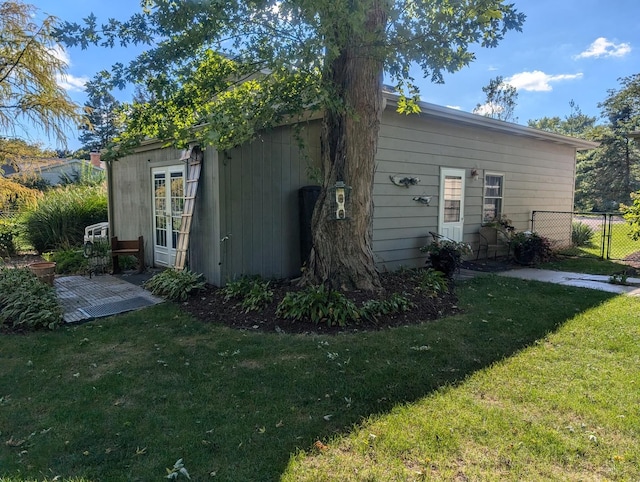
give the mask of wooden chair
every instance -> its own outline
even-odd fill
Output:
[[[111,250],[113,273],[116,274],[121,272],[118,259],[119,256],[135,256],[138,261],[138,273],[142,273],[144,270],[144,243],[143,236],[139,236],[137,240],[120,240],[116,237],[111,237]]]
[[[507,249],[507,258],[510,254],[510,242],[507,234],[503,231],[492,226],[482,226],[479,230],[479,244],[476,259],[479,259],[480,253],[483,248],[485,249],[487,259],[489,256],[489,251],[494,250],[494,258],[496,258],[499,251],[506,247]]]

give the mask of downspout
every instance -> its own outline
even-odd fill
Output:
[[[110,237],[116,236],[114,229],[114,202],[113,181],[112,160],[106,161],[107,181],[107,192],[108,212],[109,234]]]

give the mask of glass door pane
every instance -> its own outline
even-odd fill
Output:
[[[461,218],[462,184],[462,179],[457,176],[452,176],[446,175],[444,181],[444,222],[459,222]]]
[[[163,247],[167,247],[167,230],[168,226],[166,212],[166,202],[167,197],[166,186],[166,177],[164,172],[154,173],[154,208],[155,230],[155,245]]]
[[[172,230],[172,243],[171,248],[174,249],[177,247],[178,235],[182,222],[182,216],[184,204],[184,177],[182,172],[171,172],[171,191],[170,195]]]

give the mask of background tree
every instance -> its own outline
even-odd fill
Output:
[[[88,98],[84,105],[85,110],[89,123],[82,124],[78,127],[81,133],[78,139],[82,144],[82,148],[88,152],[101,150],[109,147],[120,133],[122,124],[120,117],[120,104],[110,92],[99,76],[86,84],[85,88]]]
[[[56,151],[44,148],[42,145],[29,143],[21,139],[0,137],[0,169],[4,166],[14,166],[24,160],[34,160],[46,158],[56,157]]]
[[[38,9],[30,5],[12,1],[1,1],[0,9],[0,134],[14,138],[18,127],[36,126],[63,145],[66,141],[65,128],[82,120],[76,106],[57,83],[57,77],[65,75],[67,66],[55,52],[58,45],[51,34],[57,22],[54,17],[48,16],[39,24],[33,22]]]
[[[607,98],[598,106],[602,109],[602,116],[610,121],[607,127],[598,138],[601,144],[594,161],[594,177],[595,195],[599,201],[602,208],[609,209],[617,209],[621,203],[628,204],[631,200],[631,193],[640,189],[640,157],[637,144],[628,134],[640,128],[640,74],[618,79],[621,85],[619,89],[609,89]]]
[[[194,135],[219,148],[242,143],[255,136],[257,131],[310,109],[323,110],[322,155],[322,188],[313,218],[313,247],[305,274],[306,282],[329,282],[336,288],[374,290],[380,287],[372,250],[373,179],[379,127],[383,108],[382,85],[384,71],[394,80],[400,93],[399,111],[407,113],[419,111],[415,101],[419,96],[409,69],[417,63],[424,76],[441,83],[444,71],[455,72],[475,59],[469,46],[495,47],[509,30],[521,28],[525,16],[502,0],[444,0],[437,2],[366,0],[318,0],[210,2],[177,2],[170,0],[145,0],[143,12],[123,22],[111,19],[99,28],[93,15],[82,25],[66,24],[57,33],[66,44],[87,46],[92,42],[108,46],[118,42],[159,42],[128,66],[114,65],[114,82],[144,82],[158,102],[131,107],[129,129],[131,144],[148,134],[180,140]],[[330,221],[327,191],[338,180],[351,186],[351,211],[347,222]],[[204,127],[192,132],[194,124]]]
[[[482,104],[478,104],[472,113],[474,113],[500,120],[514,122],[518,120],[514,115],[514,111],[517,104],[518,93],[515,87],[505,82],[502,76],[498,76],[490,80],[488,85],[482,88],[483,91],[486,95],[486,101]]]
[[[596,117],[584,114],[574,100],[569,101],[570,113],[562,119],[558,116],[552,117],[545,117],[528,121],[528,126],[534,128],[560,134],[590,140],[594,135],[593,130],[596,126]]]

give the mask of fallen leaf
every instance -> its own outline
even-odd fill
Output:
[[[25,440],[14,440],[13,436],[8,440],[6,441],[6,445],[12,447],[18,447],[25,443]]]
[[[327,449],[329,447],[320,441],[318,440],[314,443],[314,447],[315,447],[319,450],[323,451]]]
[[[145,447],[141,449],[138,446],[136,449],[135,456],[138,456],[145,455],[147,450],[147,447]]]

